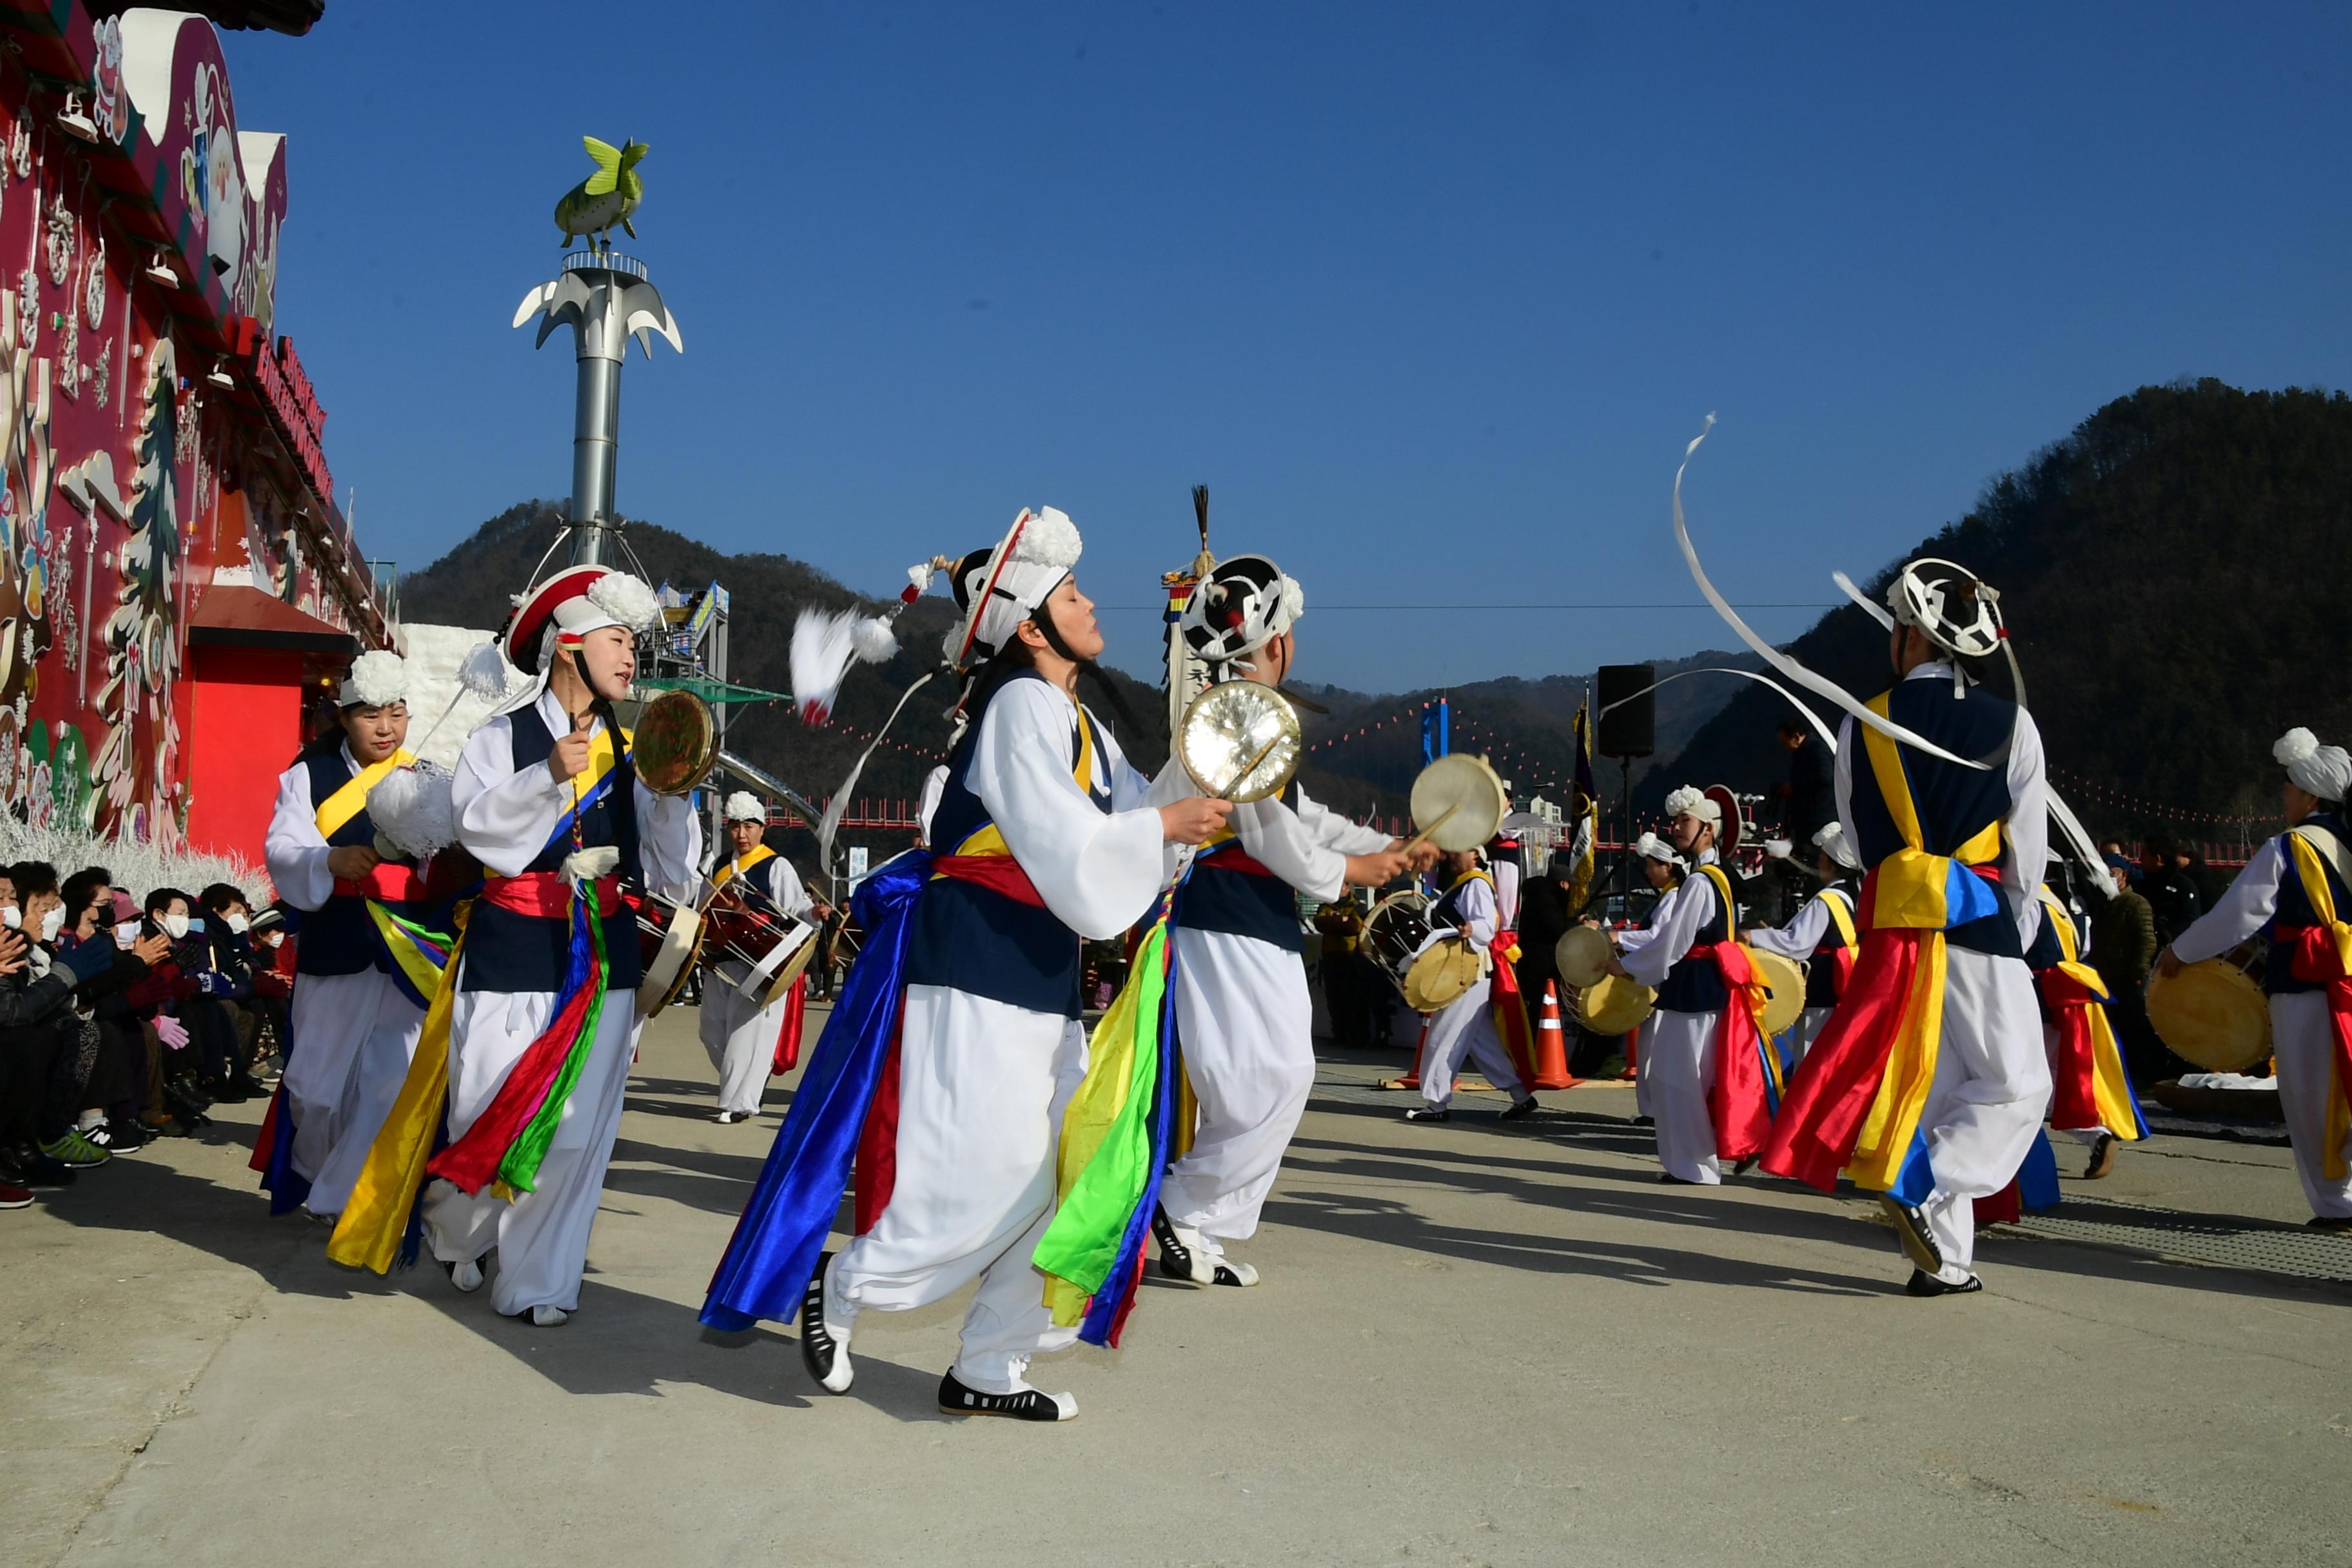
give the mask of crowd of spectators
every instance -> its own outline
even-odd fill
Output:
[[[210,1106],[263,1096],[283,1055],[293,957],[278,909],[256,912],[239,888],[217,882],[197,895],[163,886],[135,900],[102,867],[82,868],[61,880],[54,865],[28,860],[0,870],[0,1208],[26,1207],[37,1189],[62,1187],[160,1137],[191,1135],[207,1123]]]

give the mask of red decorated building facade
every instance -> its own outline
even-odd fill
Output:
[[[394,632],[337,500],[321,445],[326,414],[273,310],[288,185],[284,138],[239,130],[218,34],[204,17],[140,8],[95,21],[78,0],[0,0],[0,788],[20,820],[74,823],[149,842],[257,855],[277,773],[301,740],[304,700],[362,647],[390,645]]]

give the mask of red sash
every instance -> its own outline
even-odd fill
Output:
[[[562,920],[570,917],[572,884],[557,872],[542,871],[488,879],[480,896],[487,902],[510,912],[534,919]],[[609,917],[621,908],[619,879],[609,876],[598,879],[593,885],[598,916]]]
[[[796,977],[788,990],[777,1043],[772,1061],[772,1076],[784,1076],[797,1065],[803,1032],[807,978],[804,973]]]
[[[1011,855],[936,856],[931,862],[932,875],[961,880],[990,889],[1031,908],[1044,908],[1045,902],[1027,873]]]
[[[1709,1111],[1716,1131],[1718,1159],[1736,1163],[1759,1152],[1772,1121],[1758,1030],[1748,990],[1758,983],[1745,949],[1728,942],[1690,947],[1686,959],[1713,961],[1729,993],[1717,1025],[1716,1079],[1709,1091]]]
[[[2036,974],[2037,986],[2053,1017],[2057,1040],[2055,1057],[2052,1063],[2053,1091],[2047,1117],[2051,1126],[2062,1129],[2094,1128],[2104,1125],[2095,1093],[2095,1040],[2089,1010],[2090,1005],[2105,1001],[2105,995],[2055,965]]]
[[[1533,1041],[1523,994],[1517,977],[1513,961],[1518,951],[1516,931],[1499,930],[1489,944],[1492,964],[1489,1006],[1495,1027],[1522,1083],[1522,1093],[1532,1095],[1538,1077]]]
[[[2322,926],[2294,927],[2281,926],[2273,929],[2273,940],[2291,946],[2289,973],[2297,980],[2325,984],[2335,1046],[2336,1093],[2352,1100],[2352,976],[2347,974],[2329,928]]]

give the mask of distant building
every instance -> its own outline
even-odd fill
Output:
[[[0,63],[0,255],[30,263],[0,279],[0,790],[18,819],[257,857],[275,779],[302,738],[304,696],[320,690],[362,647],[391,645],[395,627],[336,499],[321,445],[325,413],[288,338],[275,335],[274,292],[288,189],[284,138],[238,128],[218,34],[205,17],[144,8],[94,20],[79,0],[9,10]],[[227,19],[278,24],[252,4]]]

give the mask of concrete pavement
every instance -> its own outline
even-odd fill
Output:
[[[428,1267],[383,1281],[326,1264],[319,1226],[268,1217],[243,1159],[261,1107],[224,1108],[214,1138],[156,1145],[0,1224],[1,1430],[0,1563],[74,1565],[236,1563],[2318,1563],[2352,1560],[2343,1478],[2352,1462],[2352,1289],[2013,1234],[1985,1241],[1982,1296],[1919,1303],[1899,1293],[1905,1268],[1868,1205],[1763,1182],[1664,1188],[1622,1089],[1565,1091],[1526,1130],[1498,1127],[1477,1096],[1444,1128],[1405,1126],[1365,1065],[1329,1064],[1250,1257],[1266,1278],[1255,1291],[1150,1286],[1120,1352],[1080,1351],[1040,1366],[1041,1381],[1078,1394],[1082,1418],[1054,1429],[941,1416],[931,1405],[962,1301],[861,1324],[856,1391],[833,1399],[806,1382],[788,1332],[707,1335],[692,1314],[777,1123],[711,1124],[710,1073],[683,1010],[649,1031],[574,1321],[550,1331],[499,1319]],[[2129,1151],[2097,1195],[2252,1233],[2302,1217],[2284,1151],[2163,1137]]]

